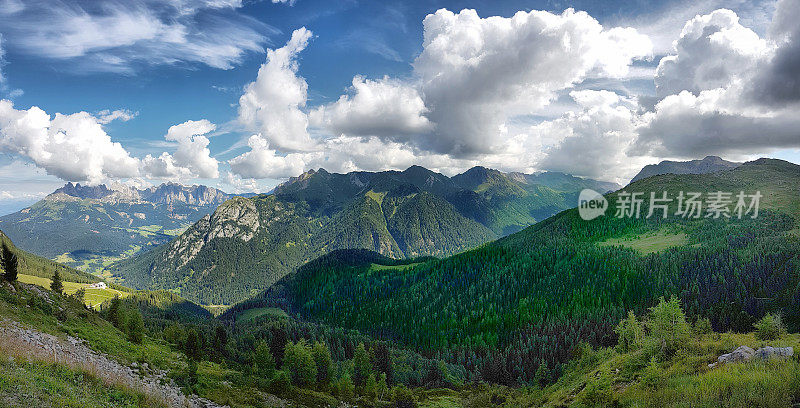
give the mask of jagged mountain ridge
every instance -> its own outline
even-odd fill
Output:
[[[40,201],[20,211],[0,217],[0,226],[21,248],[90,272],[98,273],[110,262],[165,243],[196,221],[233,196],[215,188],[198,185],[188,186],[172,183],[167,183],[143,189],[121,186],[87,186],[79,184],[68,183]]]
[[[448,177],[417,165],[402,171],[331,173],[323,169],[311,170],[276,187],[272,193],[256,197],[229,200],[167,245],[132,259],[122,261],[110,268],[110,272],[134,287],[179,290],[183,297],[206,304],[235,303],[264,289],[305,262],[335,249],[356,248],[370,249],[392,257],[443,256],[456,253],[518,230],[560,211],[574,206],[580,190],[589,186],[600,190],[613,185],[575,177],[572,183],[563,184],[557,189],[533,182],[538,176],[514,176],[494,170],[473,169],[459,176]]]
[[[645,166],[631,181],[632,182],[648,177],[665,174],[705,174],[725,170],[729,170],[740,166],[742,163],[728,161],[716,156],[707,156],[701,160],[679,161],[670,161],[666,160],[659,163]]]

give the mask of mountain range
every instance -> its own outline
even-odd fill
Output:
[[[89,272],[99,273],[111,262],[163,244],[205,215],[209,214],[219,205],[233,196],[214,188],[203,186],[184,186],[172,183],[141,189],[122,186],[111,188],[105,185],[90,186],[68,183],[40,201],[20,211],[0,217],[0,227],[20,248]]]
[[[701,160],[679,161],[670,161],[666,160],[659,163],[645,166],[631,181],[632,182],[651,176],[665,174],[705,174],[719,171],[732,169],[741,165],[742,163],[728,161],[716,156],[707,156]]]
[[[427,256],[445,256],[471,248],[521,229],[575,205],[579,192],[586,187],[605,192],[616,190],[619,185],[550,172],[536,174],[506,173],[477,166],[452,178],[415,165],[403,171],[330,173],[322,169],[309,171],[278,186],[272,193],[249,198],[240,197],[227,201],[166,245],[110,266],[108,271],[127,285],[139,288],[175,290],[189,300],[212,305],[236,303],[258,293],[304,263],[333,250],[351,248],[369,249],[384,255],[399,258]]]
[[[800,315],[795,305],[800,296],[800,181],[800,166],[780,160],[762,159],[711,174],[664,174],[642,179],[606,196],[613,210],[627,193],[695,191],[761,194],[758,215],[686,218],[676,214],[678,202],[670,202],[666,216],[645,217],[650,203],[643,203],[641,217],[616,217],[612,212],[588,222],[580,218],[576,209],[567,210],[524,230],[466,252],[442,259],[393,260],[374,252],[359,250],[334,251],[298,269],[253,299],[236,305],[221,317],[231,319],[265,308],[279,308],[300,319],[363,332],[464,366],[486,381],[511,385],[535,381],[542,371],[557,376],[567,369],[566,362],[575,357],[580,343],[606,347],[616,344],[615,326],[629,310],[641,315],[661,297],[677,296],[684,310],[695,319],[707,318],[715,331],[749,331],[765,313],[779,313],[791,332],[800,328]]]

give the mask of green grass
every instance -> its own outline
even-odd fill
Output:
[[[689,240],[687,234],[683,233],[673,233],[662,231],[641,235],[629,236],[617,238],[611,238],[598,243],[599,246],[621,246],[635,250],[643,254],[648,254],[662,251],[674,247],[689,245]]]
[[[236,322],[243,322],[250,321],[262,316],[268,316],[276,318],[285,318],[289,316],[282,310],[278,308],[268,307],[266,308],[257,308],[249,309],[240,314],[236,316]]]
[[[27,363],[10,360],[8,356],[0,353],[0,405],[11,407],[63,408],[92,408],[113,407],[117,408],[158,407],[164,405],[147,397],[142,393],[104,382],[89,373],[73,370],[59,365],[40,362]]]
[[[795,357],[790,359],[728,364],[712,369],[707,366],[720,355],[731,351],[742,344],[756,349],[765,346],[792,346],[797,350],[800,345],[800,334],[787,335],[775,341],[765,342],[756,340],[753,334],[712,333],[694,338],[671,357],[658,360],[655,370],[649,367],[650,355],[647,350],[640,349],[627,353],[620,353],[613,349],[605,349],[584,352],[580,359],[573,362],[569,370],[558,382],[539,393],[529,393],[523,406],[574,406],[578,407],[599,406],[643,407],[728,407],[732,408],[759,407],[790,407],[800,396],[800,361]]]
[[[130,294],[112,288],[102,289],[90,289],[86,287],[89,285],[71,282],[63,282],[64,288],[64,292],[69,295],[73,294],[81,288],[85,288],[86,293],[84,299],[86,304],[94,308],[98,308],[104,301],[112,299],[116,296],[123,298]],[[49,289],[51,283],[50,279],[33,276],[29,275],[19,274],[18,279],[21,283],[34,284]]]

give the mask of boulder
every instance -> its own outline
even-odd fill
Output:
[[[767,346],[756,350],[755,354],[756,357],[761,359],[780,358],[787,358],[793,356],[793,347],[775,347]]]
[[[730,353],[724,354],[718,357],[718,363],[725,363],[742,362],[749,361],[754,356],[755,352],[753,349],[747,346],[740,346]]]

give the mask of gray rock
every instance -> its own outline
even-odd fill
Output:
[[[793,347],[775,347],[767,346],[757,350],[755,353],[756,358],[764,359],[777,358],[787,358],[793,356]]]
[[[718,357],[718,363],[722,363],[743,362],[749,361],[754,356],[755,352],[753,349],[747,346],[740,346],[730,353],[724,354]]]

